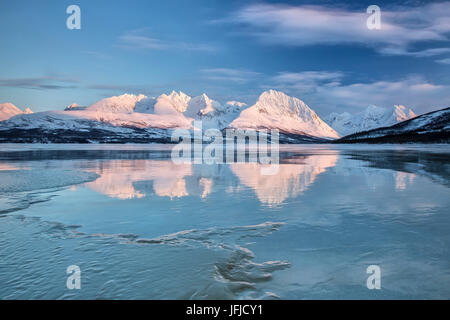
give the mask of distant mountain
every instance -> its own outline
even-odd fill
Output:
[[[319,117],[311,108],[298,98],[288,96],[282,92],[271,90],[261,94],[257,103],[241,112],[240,116],[231,123],[230,127],[244,129],[277,129],[283,133],[326,139],[334,139],[339,137],[338,133],[322,120]]]
[[[450,107],[440,110],[421,115],[414,118],[399,123],[389,127],[384,127],[357,133],[346,136],[334,142],[337,143],[406,143],[410,142],[421,143],[450,143]]]
[[[27,108],[23,111],[16,107],[14,104],[10,103],[2,103],[4,104],[0,104],[0,121],[1,121],[7,120],[17,115],[24,114],[32,114],[33,112],[28,108]]]
[[[78,104],[74,103],[72,103],[72,104],[68,106],[63,110],[66,111],[83,110],[84,110],[87,108],[83,106],[79,106]]]
[[[342,136],[345,136],[350,134],[369,130],[381,127],[391,126],[395,124],[415,117],[417,115],[410,109],[408,109],[404,106],[400,105],[396,105],[392,108],[384,108],[371,105],[366,108],[365,111],[353,115],[347,112],[339,114],[337,113],[332,113],[323,119]]]
[[[246,103],[237,101],[229,101],[225,103],[228,105],[233,106],[241,108],[246,107],[247,105]]]

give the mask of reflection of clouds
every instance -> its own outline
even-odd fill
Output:
[[[415,174],[405,172],[397,171],[395,175],[395,188],[398,190],[405,190],[407,186],[412,184],[416,176]]]
[[[97,167],[89,170],[100,175],[100,178],[92,182],[85,184],[89,187],[98,192],[114,198],[123,199],[141,198],[145,196],[145,193],[136,189],[133,183],[141,181],[153,181],[153,189],[156,194],[160,196],[179,197],[188,195],[183,177],[191,175],[191,165],[187,164],[176,165],[172,161],[146,160],[113,160],[99,163]]]
[[[24,166],[22,165],[18,165],[18,166],[6,163],[0,163],[0,171],[6,171],[23,170],[29,170],[29,167]]]
[[[318,175],[324,172],[327,168],[335,166],[338,156],[334,154],[332,155],[312,155],[302,159],[300,163],[290,163],[280,164],[276,175],[262,175],[260,170],[262,165],[253,163],[236,163],[230,164],[231,171],[240,179],[241,183],[255,190],[258,199],[263,203],[271,205],[280,204],[289,197],[295,197],[304,192],[315,180]]]

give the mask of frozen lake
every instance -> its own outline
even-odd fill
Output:
[[[450,145],[383,145],[379,146],[293,145],[280,147],[280,166],[277,174],[272,176],[261,175],[260,165],[247,163],[217,164],[174,164],[170,158],[170,146],[110,145],[0,145],[0,299],[345,299],[450,299]],[[366,268],[375,264],[381,269],[381,290],[368,290]],[[76,264],[81,270],[81,290],[68,290],[66,268]]]

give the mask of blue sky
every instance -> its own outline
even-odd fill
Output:
[[[157,95],[179,89],[191,95],[205,93],[218,101],[236,100],[253,103],[264,89],[274,88],[301,98],[322,116],[332,112],[356,112],[372,104],[383,106],[403,104],[420,113],[450,106],[450,1],[412,1],[233,1],[229,0],[153,1],[61,1],[0,1],[0,102],[11,102],[21,108],[29,107],[36,111],[60,109],[74,102],[85,106],[105,97],[125,93],[143,93],[147,95]],[[69,30],[66,26],[66,8],[73,3],[81,7],[81,30]],[[373,3],[381,8],[381,30],[368,30],[366,8]]]

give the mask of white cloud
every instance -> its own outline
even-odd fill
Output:
[[[316,85],[319,83],[329,83],[338,84],[339,82],[345,75],[341,72],[314,71],[306,71],[302,72],[280,72],[275,76],[270,79],[276,83],[294,86],[298,86],[301,82],[302,85]]]
[[[94,51],[90,51],[86,50],[87,51],[81,51],[82,55],[83,54],[89,55],[98,59],[105,60],[111,59],[111,56],[108,55],[101,52]]]
[[[448,52],[448,48],[434,48],[417,52],[409,52],[410,46],[422,41],[449,41],[447,34],[450,30],[450,22],[448,16],[450,9],[450,2],[444,2],[425,5],[421,7],[399,7],[394,10],[381,9],[381,30],[369,30],[365,24],[369,15],[364,11],[352,11],[321,6],[296,6],[261,4],[255,4],[247,6],[236,12],[225,21],[238,24],[247,28],[244,33],[256,37],[264,43],[268,44],[296,46],[304,46],[322,44],[358,44],[370,47],[383,54],[395,55],[430,56]]]
[[[212,80],[225,81],[240,83],[245,83],[255,79],[260,75],[260,73],[246,70],[239,69],[223,68],[210,68],[208,69],[204,69],[200,70],[200,71],[206,79]]]
[[[446,59],[437,60],[436,62],[443,64],[450,64],[450,58],[444,58]]]
[[[163,40],[153,37],[144,34],[146,29],[140,29],[125,33],[119,37],[119,45],[125,48],[139,50],[168,50],[175,49],[173,50],[194,51],[213,51],[216,49],[209,45],[201,44],[197,44],[179,41],[173,41]]]
[[[272,78],[275,81],[281,83],[296,83],[301,81],[310,83],[312,82],[331,81],[331,80],[335,81],[340,79],[344,76],[342,72],[335,72],[313,71],[306,71],[304,72],[282,72]]]

